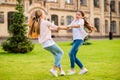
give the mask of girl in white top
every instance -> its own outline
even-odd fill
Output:
[[[35,30],[36,33],[37,31],[38,36],[39,34],[38,39],[39,43],[41,43],[44,49],[45,49],[53,54],[54,56],[55,61],[53,66],[51,70],[50,71],[53,75],[57,77],[58,76],[57,72],[57,68],[61,69],[60,70],[60,75],[65,75],[65,73],[63,69],[62,68],[61,63],[60,63],[62,58],[63,52],[61,49],[54,41],[51,37],[51,29],[55,30],[64,29],[65,29],[66,31],[67,27],[60,27],[55,25],[48,21],[44,19],[45,17],[44,12],[40,10],[39,10],[35,12],[35,20],[38,21],[38,27],[36,26],[34,30]],[[32,34],[32,28],[31,30],[29,34]],[[47,67],[47,62],[46,65]]]
[[[75,74],[75,68],[74,70],[75,66],[75,63],[78,65],[81,70],[79,73],[79,74],[83,74],[87,72],[88,71],[84,66],[82,63],[76,56],[79,48],[82,44],[84,40],[84,38],[89,34],[85,32],[87,31],[84,30],[84,27],[88,28],[92,33],[92,27],[90,27],[88,23],[84,18],[84,13],[81,11],[77,11],[76,14],[76,19],[72,21],[72,23],[68,26],[71,26],[75,25],[80,27],[78,28],[74,28],[72,29],[73,33],[73,44],[71,49],[69,53],[70,60],[71,68],[68,73],[70,75]]]

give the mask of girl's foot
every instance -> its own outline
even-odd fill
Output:
[[[62,76],[66,75],[65,74],[64,69],[63,71],[62,67],[59,67],[61,77]]]
[[[64,70],[61,70],[60,73],[61,76],[64,76],[65,74]]]
[[[84,74],[88,72],[89,71],[85,68],[84,68],[78,73],[80,74]]]
[[[68,75],[72,75],[76,73],[76,71],[74,70],[69,70],[68,73]]]
[[[58,76],[57,71],[58,70],[50,69],[50,71],[56,78]]]

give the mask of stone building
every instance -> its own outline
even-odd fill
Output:
[[[55,24],[60,26],[61,25],[66,25],[70,24],[73,19],[75,19],[76,11],[76,10],[80,10],[84,11],[86,19],[88,20],[91,25],[96,27],[97,28],[97,32],[94,32],[89,35],[95,37],[102,37],[109,36],[110,28],[110,1],[111,1],[111,8],[112,16],[111,27],[111,31],[112,31],[114,36],[120,36],[120,0],[27,0],[22,0],[22,3],[24,7],[24,14],[26,18],[26,24],[28,21],[34,13],[34,11],[38,10],[39,9],[43,10],[46,14],[47,15],[47,19],[54,23]],[[15,8],[16,0],[0,0],[0,37],[5,37],[9,36],[9,30],[10,26],[12,23],[12,15],[15,11]],[[72,35],[71,30],[65,31],[66,30],[62,30],[58,31],[53,31],[53,33],[52,34],[56,36],[70,36]]]

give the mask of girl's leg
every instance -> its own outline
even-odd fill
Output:
[[[55,61],[54,64],[53,69],[50,70],[51,73],[55,76],[57,76],[57,69],[56,71],[57,67],[61,70],[60,73],[61,71],[61,75],[65,75],[65,72],[63,71],[60,63],[62,58],[63,52],[59,47],[60,46],[55,45],[45,48],[47,50],[51,52],[54,56]]]
[[[62,67],[60,63],[61,62],[62,56],[63,55],[63,52],[58,45],[56,45],[57,49],[56,50],[57,52],[56,53],[58,53],[58,56],[57,55],[55,55],[57,57],[55,59],[56,62],[55,63],[59,69],[60,71],[60,74],[61,76],[64,76],[65,74],[64,70],[62,69]],[[60,61],[59,58],[60,58]],[[58,49],[58,50],[57,49]],[[58,65],[57,64],[58,64]]]
[[[80,70],[79,74],[84,74],[88,71],[83,65],[81,62],[76,56],[78,50],[76,50],[74,57],[75,55],[75,62],[79,67],[80,69],[81,67],[81,72]],[[78,41],[81,43],[79,45],[80,47],[83,42],[82,40]]]
[[[78,48],[75,52],[74,57],[75,55],[75,63],[82,69],[83,68],[83,64],[82,63],[76,56],[76,55],[78,51]],[[83,42],[83,40],[79,40],[78,42],[79,46],[81,46]]]
[[[62,58],[63,52],[56,44],[55,45],[45,48],[47,50],[53,54],[54,56],[55,61],[54,64],[56,67],[61,67],[61,64],[60,63]]]
[[[78,50],[80,43],[80,41],[78,40],[74,40],[73,45],[70,51],[69,56],[70,57],[71,69],[74,69],[75,65],[75,58],[76,60],[75,56]]]
[[[74,54],[75,58],[75,62],[79,67],[80,68],[81,68],[82,70],[83,66],[82,62],[76,57],[77,51],[75,55]]]
[[[76,74],[75,73],[75,69],[74,71],[75,64],[75,60],[76,62],[75,57],[76,52],[77,53],[79,46],[79,40],[74,40],[73,45],[69,54],[71,66],[71,70],[69,70],[68,75]]]

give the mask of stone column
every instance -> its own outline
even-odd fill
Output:
[[[101,16],[100,21],[100,29],[101,33],[100,31],[101,35],[101,36],[105,35],[105,25],[104,12],[104,0],[100,0],[100,5],[101,11],[100,10],[101,14],[100,18]]]
[[[5,11],[4,14],[4,24],[2,24],[6,26],[4,28],[2,25],[2,30],[4,30],[2,35],[5,36],[9,36],[8,27],[8,11]]]
[[[65,5],[66,1],[64,0],[60,0],[58,1],[60,5],[60,8],[64,9],[65,7]]]
[[[89,2],[90,8],[89,6],[90,14],[90,21],[91,25],[94,25],[94,15],[93,17],[94,13],[94,11],[93,7],[94,9],[93,0],[89,0]]]
[[[25,14],[27,14],[29,6],[29,0],[25,0],[24,2],[25,6],[24,4],[25,10]]]
[[[91,25],[94,26],[94,9],[93,0],[89,0],[89,12],[90,12],[89,16],[89,20]],[[93,36],[95,34],[93,33],[89,35]]]
[[[117,16],[118,17],[120,17],[119,14],[119,0],[117,0],[115,1],[115,5]],[[119,23],[120,19],[118,18],[117,17],[116,24],[116,34],[119,35],[119,27],[120,29]]]
[[[115,0],[115,6],[117,15],[119,18],[119,0]]]

